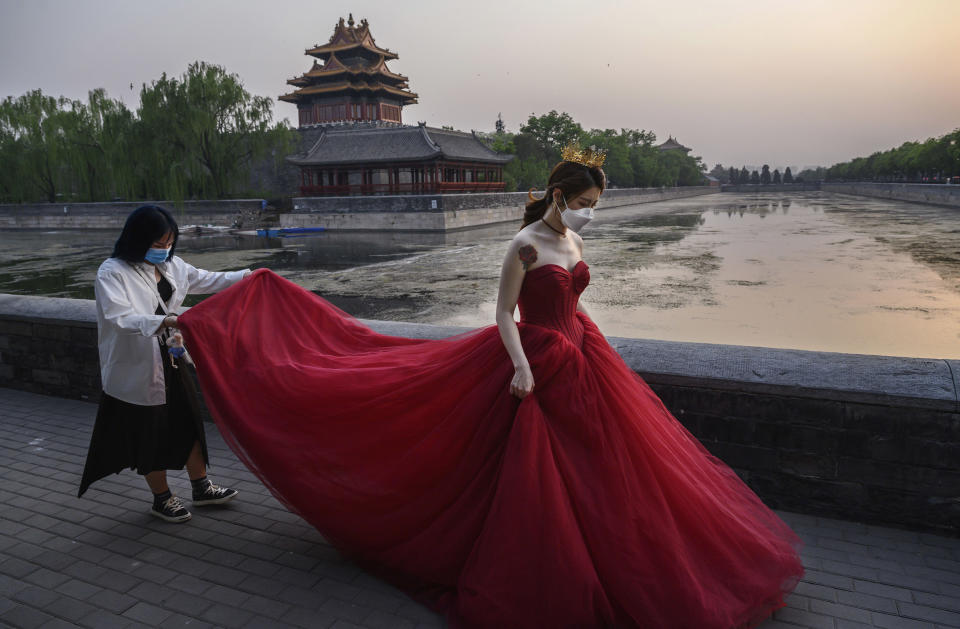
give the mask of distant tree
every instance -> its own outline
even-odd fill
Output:
[[[937,138],[930,138],[923,142],[906,142],[896,148],[876,152],[867,157],[858,157],[846,162],[838,163],[824,170],[820,179],[834,180],[901,181],[936,182],[960,171],[960,128]],[[809,171],[803,171],[802,175],[807,176]]]
[[[728,172],[727,181],[732,184],[737,183],[738,179],[738,170],[731,166]]]
[[[775,169],[773,172],[772,179],[772,183],[775,184],[780,184],[781,182],[781,175],[779,169]]]
[[[737,184],[746,184],[750,183],[750,175],[748,171],[744,165],[740,171],[737,180]]]
[[[826,177],[826,168],[822,167],[817,167],[812,169],[808,168],[801,171],[796,178],[795,181],[799,182],[800,181],[815,182],[824,180]]]
[[[750,183],[753,184],[759,184],[761,183],[759,172],[755,170],[751,172],[750,179]]]
[[[559,113],[554,109],[548,113],[540,116],[531,115],[525,124],[520,127],[520,133],[529,135],[534,139],[546,161],[552,164],[559,161],[561,148],[571,142],[579,141],[584,132],[582,126],[573,119],[567,112]]]
[[[501,134],[505,132],[505,125],[502,118],[502,113],[498,113],[498,116],[495,125],[495,133]]]
[[[789,165],[785,170],[783,177],[783,183],[789,184],[794,182],[793,176]]]
[[[608,178],[608,184],[614,187],[634,187],[635,174],[630,158],[630,149],[627,136],[623,133],[612,129],[591,129],[580,136],[580,144],[587,146],[594,146],[600,149],[606,150],[606,160],[603,168]]]
[[[769,167],[766,163],[762,167],[762,171],[760,175],[760,183],[765,185],[771,183],[771,175]]]
[[[505,188],[509,190],[528,190],[532,188],[541,188],[549,175],[549,168],[542,148],[534,137],[530,134],[521,132],[515,135],[512,142],[516,158],[507,163],[504,170],[504,182],[511,181],[515,182],[516,188]]]

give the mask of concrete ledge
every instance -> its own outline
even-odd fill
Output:
[[[874,356],[620,338],[609,338],[610,343],[663,400],[667,407],[710,451],[731,466],[770,506],[801,512],[960,534],[960,415],[958,403],[960,360]],[[96,399],[100,391],[94,301],[0,294],[0,386],[71,398]],[[466,329],[399,322],[363,321],[379,333],[417,338],[442,338],[470,331]]]
[[[712,388],[856,402],[894,404],[954,412],[960,411],[955,378],[960,376],[960,361],[820,352],[759,347],[608,337],[609,342],[631,368],[647,380],[683,386],[708,384]],[[436,326],[404,322],[360,320],[379,333],[414,338],[442,338],[468,332],[470,328]]]

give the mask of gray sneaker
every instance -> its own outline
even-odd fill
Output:
[[[168,522],[180,523],[191,519],[192,515],[184,506],[181,500],[177,496],[172,496],[159,506],[155,505],[152,507],[151,512],[154,516],[158,517]]]

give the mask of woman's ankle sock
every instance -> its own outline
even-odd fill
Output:
[[[194,495],[202,494],[210,483],[206,475],[197,479],[191,481],[193,491]]]
[[[172,497],[172,493],[169,489],[160,493],[154,493],[154,507],[159,508],[170,498]]]

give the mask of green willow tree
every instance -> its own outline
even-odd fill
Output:
[[[6,201],[19,202],[40,198],[50,202],[56,201],[68,178],[67,143],[64,136],[65,112],[63,106],[69,101],[43,95],[40,90],[33,90],[17,98],[7,97],[0,106],[0,194]]]
[[[136,151],[132,143],[135,120],[131,111],[121,102],[110,99],[104,89],[100,88],[89,92],[87,103],[71,100],[69,112],[64,113],[64,138],[68,145],[67,155],[73,179],[73,187],[81,200],[90,201],[117,197],[126,198],[133,196],[137,186],[136,175],[130,155]]]
[[[49,201],[101,201],[115,198],[148,199],[220,198],[246,190],[251,162],[272,158],[278,161],[295,149],[296,132],[283,123],[272,123],[272,102],[267,98],[249,95],[238,78],[218,66],[196,62],[180,78],[163,77],[142,88],[140,105],[135,115],[121,101],[111,99],[102,88],[91,91],[86,102],[46,96],[38,89],[0,102],[0,200],[7,202]]]
[[[252,161],[279,147],[281,154],[291,151],[294,140],[293,132],[283,123],[272,124],[272,101],[266,97],[252,95],[244,89],[239,77],[216,65],[196,61],[179,79],[162,75],[160,79],[142,87],[138,112],[140,137],[151,149],[148,167],[156,176],[152,192],[178,200],[189,196],[223,198],[232,191],[233,183],[244,178]]]

